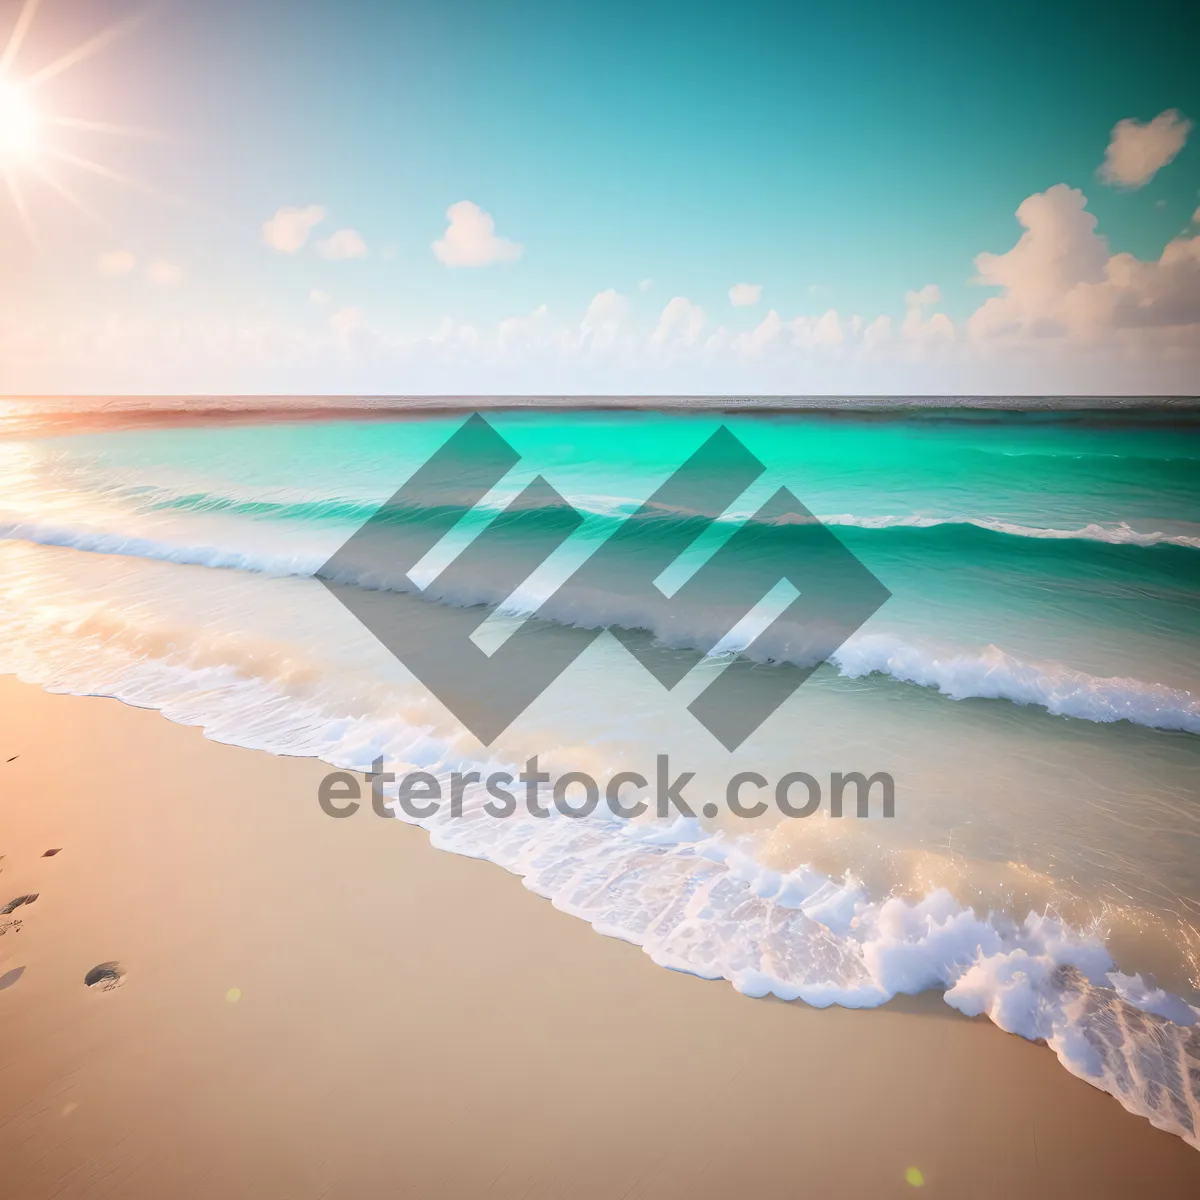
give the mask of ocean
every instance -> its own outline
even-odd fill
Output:
[[[597,636],[486,748],[313,576],[463,423],[468,412],[430,404],[338,404],[252,408],[211,401],[200,419],[179,404],[44,406],[8,401],[0,418],[0,668],[53,691],[114,696],[229,742],[366,772],[378,758],[394,773],[517,772],[533,754],[547,773],[654,774],[659,756],[693,776],[687,791],[695,814],[489,816],[482,787],[467,786],[460,814],[416,818],[438,848],[499,863],[561,909],[637,945],[663,966],[729,982],[745,994],[862,1007],[936,988],[951,1006],[1048,1045],[1068,1069],[1116,1096],[1125,1106],[1200,1147],[1200,413],[1186,406],[983,408],[849,405],[830,409],[698,402],[624,408],[489,405],[484,412],[518,460],[476,506],[405,511],[402,523],[451,529],[417,570],[393,578],[339,575],[338,586],[385,596],[400,620],[435,630],[441,610],[488,609],[481,645],[520,635],[548,652],[566,629],[615,631],[668,655],[713,648],[703,615],[669,619],[614,576],[555,607],[556,584],[624,527],[682,463],[723,427],[766,468],[693,542],[697,511],[655,510],[650,535],[682,544],[681,578],[738,530],[767,562],[779,530],[755,516],[778,488],[786,487],[891,594],[872,616],[731,752],[688,707],[749,645],[728,638],[666,689],[612,632]],[[774,808],[750,819],[729,812],[725,784],[738,771],[775,781],[790,773],[886,773],[894,782],[894,814],[785,816]],[[537,571],[510,577],[554,512],[493,531],[469,572],[444,571],[540,475],[583,519]],[[784,644],[753,645],[745,702],[806,664]],[[722,496],[735,470],[711,460],[711,495]]]

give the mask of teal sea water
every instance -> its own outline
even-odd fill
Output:
[[[491,605],[494,640],[522,623],[722,423],[767,467],[672,568],[684,575],[749,520],[755,549],[768,559],[781,531],[752,517],[775,490],[785,485],[887,586],[892,598],[733,754],[712,739],[686,706],[740,648],[728,643],[667,692],[612,637],[600,637],[492,746],[484,748],[311,576],[464,420],[438,410],[209,421],[45,419],[29,404],[0,415],[0,667],[56,690],[116,696],[203,727],[211,737],[364,770],[380,754],[393,769],[459,770],[520,763],[537,753],[547,771],[652,772],[659,753],[695,775],[690,798],[718,805],[713,819],[488,818],[469,792],[463,820],[424,819],[437,846],[501,863],[562,908],[637,944],[664,965],[814,1004],[878,1005],[898,993],[942,989],[949,1004],[1051,1045],[1065,1065],[1160,1125],[1200,1146],[1200,414],[1185,408],[1113,411],[489,411],[521,461],[407,579],[344,579],[347,587],[390,588],[415,623],[436,606]],[[887,771],[896,781],[895,817],[740,820],[725,811],[724,784],[733,772]],[[499,564],[522,549],[501,539],[449,588],[436,576],[539,473],[586,518],[577,533],[515,591],[496,585]],[[670,647],[708,646],[703,617],[666,624],[615,579],[564,608],[542,608],[541,624],[636,629]],[[696,525],[698,513],[661,510],[648,518],[664,538]],[[761,673],[793,669],[783,648],[758,654]]]

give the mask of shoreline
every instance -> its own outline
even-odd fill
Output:
[[[1063,1069],[1048,1050],[956,1013],[932,993],[864,1011],[744,998],[729,986],[662,969],[639,951],[555,910],[505,871],[432,849],[424,832],[398,821],[327,819],[315,798],[327,764],[228,746],[116,700],[53,694],[0,676],[0,901],[37,893],[0,940],[0,1147],[12,1196],[362,1196],[620,1197],[914,1194],[905,1172],[920,1170],[923,1196],[1128,1196],[1192,1196],[1200,1193],[1200,1154]],[[115,961],[124,975],[110,992],[83,984],[88,970]]]

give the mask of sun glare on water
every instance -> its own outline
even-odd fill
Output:
[[[35,228],[25,190],[27,181],[42,183],[94,221],[93,212],[51,167],[51,162],[144,190],[152,190],[93,159],[81,155],[54,141],[51,130],[73,130],[77,133],[146,138],[157,136],[145,130],[96,120],[55,114],[48,110],[53,98],[46,85],[60,74],[100,50],[139,22],[136,16],[109,27],[27,75],[18,69],[18,56],[41,0],[26,0],[0,53],[0,172],[14,209],[28,233],[33,236]]]

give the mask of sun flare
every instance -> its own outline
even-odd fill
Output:
[[[25,89],[4,79],[0,79],[0,167],[7,167],[26,158],[33,153],[36,144],[38,122],[35,109],[28,96]]]
[[[91,56],[139,23],[139,15],[110,26],[27,75],[16,70],[17,58],[41,0],[26,0],[0,55],[0,168],[12,205],[29,235],[36,232],[24,188],[27,176],[46,186],[92,220],[97,220],[92,211],[50,167],[48,160],[142,190],[155,190],[51,140],[49,133],[52,128],[80,133],[142,138],[158,136],[148,131],[98,120],[55,114],[45,110],[53,97],[43,97],[42,89],[55,77]]]

